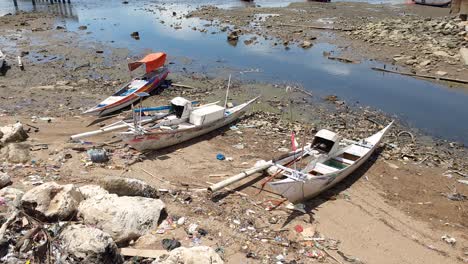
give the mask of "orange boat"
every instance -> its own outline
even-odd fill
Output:
[[[146,56],[142,59],[128,64],[129,70],[132,71],[143,65],[146,67],[146,73],[142,76],[134,79],[121,88],[115,93],[94,107],[84,112],[84,114],[89,114],[103,116],[119,110],[128,106],[139,100],[138,93],[150,93],[160,86],[160,85],[165,79],[169,73],[168,67],[164,66],[166,59],[166,54],[161,52],[159,53],[153,53]]]

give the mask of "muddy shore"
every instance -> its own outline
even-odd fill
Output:
[[[250,34],[255,36],[245,42],[254,43],[260,38],[276,40],[273,45],[282,45],[287,49],[290,45],[310,48],[316,43],[325,41],[338,46],[337,55],[333,54],[324,55],[332,59],[336,57],[344,62],[357,63],[361,60],[376,60],[400,67],[403,72],[466,80],[468,75],[467,63],[461,57],[460,49],[468,46],[468,22],[461,21],[454,16],[450,16],[448,9],[414,5],[383,5],[363,3],[330,3],[309,2],[305,3],[294,3],[282,8],[258,7],[224,9],[213,6],[204,6],[188,14],[189,17],[197,17],[210,21],[231,36],[232,41],[236,41],[238,35]],[[466,84],[454,83],[451,85],[466,87]]]
[[[163,195],[169,215],[184,216],[206,229],[209,235],[201,240],[202,244],[222,249],[224,260],[228,263],[237,263],[251,259],[254,263],[273,263],[278,255],[284,255],[287,262],[308,263],[320,259],[309,254],[314,247],[302,242],[294,227],[298,225],[312,227],[328,239],[341,241],[328,252],[341,261],[347,261],[339,252],[358,258],[365,263],[431,263],[461,263],[466,259],[468,214],[465,200],[455,201],[447,198],[448,194],[468,195],[468,186],[459,182],[468,171],[465,147],[459,143],[436,140],[412,130],[398,122],[379,153],[353,177],[321,196],[306,203],[306,214],[299,214],[280,205],[277,209],[267,211],[274,197],[253,187],[238,188],[244,195],[229,192],[223,193],[216,199],[209,199],[206,195],[188,190],[204,187],[225,177],[252,166],[259,159],[269,159],[282,153],[280,148],[289,148],[289,133],[293,128],[300,136],[322,128],[332,129],[349,138],[356,139],[371,133],[390,121],[392,117],[368,108],[349,107],[346,102],[332,96],[325,99],[312,97],[293,86],[287,94],[285,85],[264,84],[233,81],[231,99],[236,104],[261,93],[261,98],[248,115],[236,124],[239,130],[227,128],[179,146],[155,153],[141,155],[109,137],[97,137],[89,140],[93,145],[104,146],[112,153],[112,160],[106,165],[86,164],[86,153],[72,149],[80,144],[68,142],[69,135],[97,128],[102,124],[87,126],[93,118],[80,116],[81,112],[109,94],[129,78],[126,67],[127,50],[113,48],[103,43],[86,42],[79,39],[76,32],[68,32],[66,28],[57,28],[53,16],[42,13],[22,13],[0,18],[1,42],[10,62],[16,60],[11,54],[22,54],[25,70],[20,70],[13,62],[4,76],[0,76],[1,125],[19,121],[29,125],[30,156],[24,165],[15,165],[3,156],[2,171],[11,175],[14,187],[25,190],[32,188],[31,176],[38,175],[41,180],[81,185],[99,183],[99,178],[110,175],[140,179],[158,188],[178,191],[179,196]],[[215,80],[200,73],[172,72],[171,82],[189,84],[197,89],[169,87],[160,94],[144,101],[144,105],[161,105],[177,95],[206,102],[223,99],[227,80],[221,78]],[[152,233],[153,244],[146,244],[145,248],[160,249],[162,238],[177,237],[186,247],[191,245],[183,229],[179,228],[161,235]],[[239,24],[257,11],[277,13],[287,9],[263,10],[256,8],[234,14],[239,20],[230,19],[229,23]],[[462,77],[467,68],[449,64],[451,68],[449,77]],[[447,233],[458,240],[452,247],[440,238]],[[217,152],[232,157],[233,161],[216,161]],[[290,32],[267,32],[262,34],[282,38],[281,34]],[[209,13],[209,18],[221,19],[223,14]],[[333,258],[327,256],[319,260],[334,263]],[[261,181],[259,177],[250,184],[258,187]],[[255,231],[241,231],[252,225]],[[149,176],[141,168],[154,173]],[[320,8],[336,9],[319,4]],[[384,56],[393,57],[394,53],[390,52]],[[445,67],[444,61],[436,66]]]

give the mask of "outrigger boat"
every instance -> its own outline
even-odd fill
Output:
[[[140,125],[130,127],[129,131],[118,133],[119,137],[126,143],[139,151],[156,150],[181,143],[191,139],[208,133],[214,130],[227,125],[231,123],[243,115],[250,104],[252,104],[258,97],[247,102],[234,107],[228,108],[220,106],[215,103],[208,104],[197,107],[193,107],[190,101],[180,97],[176,97],[171,101],[172,109],[171,114],[156,122],[144,126]]]
[[[273,165],[267,171],[272,175],[268,180],[276,180],[267,183],[274,191],[288,199],[290,202],[295,203],[314,197],[325,190],[330,188],[348,176],[368,160],[392,125],[393,122],[386,127],[370,137],[357,141],[342,139],[336,133],[324,129],[319,131],[315,136],[311,145],[308,145],[294,152],[294,154],[273,163]],[[297,164],[301,161],[308,160],[304,168],[297,168]],[[279,176],[281,179],[275,179]]]
[[[142,76],[134,79],[121,88],[115,93],[94,107],[84,112],[84,114],[89,114],[101,116],[111,113],[131,105],[139,99],[138,93],[150,93],[156,89],[165,79],[169,73],[168,68],[164,66],[166,55],[165,53],[153,53],[146,56],[142,59],[128,64],[129,70],[132,71],[136,69],[142,65],[146,65],[146,73]]]
[[[448,6],[451,2],[451,0],[414,0],[414,3],[421,5],[435,6],[440,7],[444,7]]]

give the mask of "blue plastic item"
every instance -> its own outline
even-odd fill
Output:
[[[219,153],[216,155],[216,158],[219,160],[225,160],[225,156],[223,154]]]

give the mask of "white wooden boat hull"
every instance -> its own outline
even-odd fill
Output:
[[[117,105],[116,105],[113,107],[105,109],[97,109],[93,111],[89,111],[89,110],[84,114],[95,116],[104,116],[122,109],[131,105],[139,100],[139,96],[135,98],[131,99],[124,103]]]
[[[451,0],[414,0],[415,3],[418,4],[422,5],[437,6],[441,7],[442,6],[448,6],[451,2]]]
[[[200,126],[186,129],[180,129],[151,133],[146,133],[142,135],[137,135],[133,132],[124,132],[119,134],[120,138],[126,143],[139,151],[154,150],[160,149],[181,143],[205,134],[227,125],[233,122],[244,114],[247,106],[255,100],[255,99],[246,103],[236,111],[231,112],[231,114],[220,120]],[[225,110],[230,112],[230,109]]]
[[[367,139],[373,146],[368,152],[353,164],[342,170],[336,171],[336,172],[324,175],[312,177],[311,179],[304,181],[299,181],[289,178],[269,183],[269,186],[276,192],[287,198],[290,202],[295,203],[309,199],[334,186],[352,173],[365,162],[366,162],[378,146],[382,138],[389,129],[392,123],[385,128]]]

